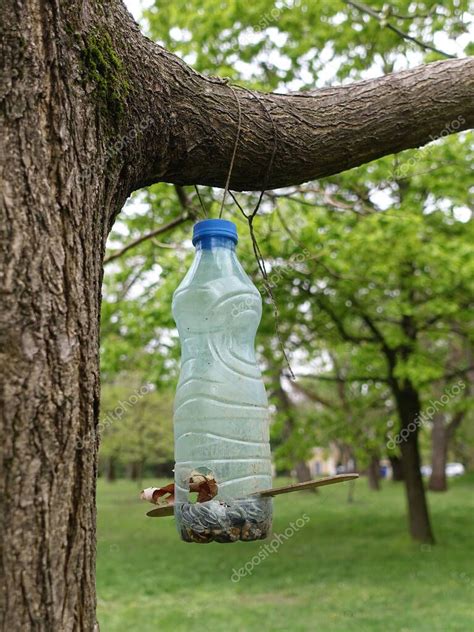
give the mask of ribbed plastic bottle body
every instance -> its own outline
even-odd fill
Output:
[[[176,291],[173,300],[173,315],[178,328],[181,344],[181,371],[175,399],[174,423],[175,445],[175,498],[178,529],[186,541],[228,541],[266,537],[271,521],[271,500],[247,498],[256,492],[270,488],[272,480],[269,434],[268,402],[260,371],[256,362],[254,347],[255,336],[261,317],[261,296],[242,268],[228,240],[215,240],[218,245],[197,251],[193,265]],[[217,484],[218,494],[212,501],[190,504],[189,479],[196,472],[213,476]],[[251,529],[245,527],[246,514],[253,515]]]

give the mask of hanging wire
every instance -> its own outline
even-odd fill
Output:
[[[291,379],[295,380],[296,378],[291,366],[284,344],[281,332],[281,322],[279,309],[274,296],[265,265],[265,261],[256,237],[253,222],[258,212],[264,195],[267,189],[278,145],[278,131],[270,111],[259,94],[247,88],[243,88],[257,100],[261,106],[272,127],[273,141],[273,146],[272,153],[267,168],[262,189],[256,204],[251,214],[246,215],[236,198],[231,194],[234,200],[248,221],[250,235],[254,252],[258,266],[262,275],[265,289],[270,299],[273,309],[273,313],[275,321],[275,330]]]
[[[249,214],[246,213],[233,193],[229,189],[230,180],[235,160],[238,143],[240,139],[242,115],[240,101],[233,86],[229,85],[234,95],[238,108],[238,128],[229,170],[224,190],[219,216],[221,219],[227,193],[230,195],[242,214],[247,219],[253,249],[258,266],[263,278],[263,283],[272,305],[275,322],[275,332],[292,381],[296,379],[286,352],[281,332],[280,313],[275,299],[272,290],[265,264],[265,261],[256,237],[253,222],[259,210],[262,200],[267,188],[278,145],[278,135],[276,126],[270,111],[258,94],[247,88],[242,88],[258,101],[265,113],[265,115],[269,120],[272,127],[273,139],[273,148],[264,179],[263,187],[253,211]]]
[[[267,118],[268,118],[272,127],[273,139],[273,148],[266,172],[262,189],[256,205],[250,216],[253,219],[256,215],[258,211],[264,195],[267,189],[270,176],[276,154],[278,143],[278,135],[275,123],[270,111],[260,97],[259,94],[247,88],[244,88],[247,92],[257,100],[263,109]]]
[[[233,168],[241,131],[241,124],[242,120],[241,105],[237,93],[233,87],[234,86],[229,85],[229,87],[232,91],[234,95],[237,104],[238,112],[238,125],[236,137],[227,178],[222,199],[221,206],[219,214],[220,219],[222,217],[225,201],[229,188],[230,180]]]
[[[256,214],[247,215],[234,194],[230,191],[228,192],[241,212],[248,222],[250,235],[253,249],[258,266],[263,278],[263,284],[272,305],[275,324],[275,332],[284,358],[289,372],[290,378],[296,380],[295,374],[292,369],[288,355],[286,351],[281,332],[281,327],[280,312],[273,293],[266,268],[265,261],[256,237],[253,222]]]
[[[202,211],[203,211],[204,217],[208,217],[208,213],[206,208],[204,204],[198,189],[197,185],[194,185],[194,188],[198,198]]]

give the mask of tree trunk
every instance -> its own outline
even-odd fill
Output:
[[[350,505],[354,502],[355,488],[355,482],[356,481],[352,480],[348,482],[348,490],[347,501]]]
[[[392,470],[392,480],[395,482],[400,482],[404,480],[403,465],[402,461],[397,455],[393,455],[388,457],[391,464]]]
[[[77,3],[7,2],[2,5],[2,145],[1,172],[3,178],[0,209],[2,292],[1,336],[2,344],[2,436],[0,525],[2,548],[0,567],[0,619],[4,630],[11,632],[92,631],[95,627],[95,489],[97,465],[96,427],[99,408],[99,328],[102,261],[108,229],[114,215],[125,201],[124,190],[131,184],[110,164],[106,179],[94,167],[104,160],[105,146],[116,129],[81,82],[81,56],[68,33],[87,27]]]
[[[449,424],[445,422],[444,416],[440,415],[436,415],[433,420],[432,435],[432,471],[429,483],[429,489],[432,491],[446,491],[447,487],[446,466],[449,446],[452,441],[457,429],[460,425],[465,415],[465,409],[455,413]],[[465,392],[467,397],[470,393],[470,389]]]
[[[242,110],[242,126],[230,187],[249,190],[282,186],[336,173],[393,152],[425,144],[456,118],[458,132],[474,124],[473,59],[440,62],[381,78],[300,95],[261,95],[232,87],[220,79],[204,77],[142,35],[121,2],[5,1],[2,6],[2,107],[0,111],[5,134],[1,168],[3,182],[1,198],[2,262],[2,364],[3,399],[0,527],[2,544],[0,605],[4,629],[11,631],[91,631],[95,625],[95,491],[99,386],[98,342],[102,261],[107,234],[127,196],[135,189],[156,181],[224,186],[236,138],[239,100]],[[417,452],[410,441],[404,459],[416,471]],[[407,478],[411,496],[419,487],[415,475]],[[426,532],[414,518],[415,533]],[[272,170],[267,169],[275,150]]]
[[[311,473],[308,464],[303,460],[296,462],[295,468],[296,476],[298,482],[303,482],[311,480]],[[313,491],[317,491],[316,487]]]
[[[400,421],[400,433],[401,441],[400,445],[403,464],[404,479],[408,508],[410,534],[415,540],[426,543],[434,543],[434,539],[430,521],[426,496],[420,469],[421,461],[419,452],[418,435],[419,428],[417,423],[421,410],[420,400],[417,392],[409,382],[405,382],[404,387],[396,392],[396,398]]]
[[[444,420],[444,415],[440,414],[436,414],[433,418],[432,425],[432,453],[431,464],[432,470],[428,486],[431,491],[447,491],[447,486],[446,467],[448,447],[448,432]]]
[[[141,483],[143,476],[143,461],[136,461],[129,464],[128,469],[128,476],[132,482],[137,482],[141,487]]]
[[[281,381],[281,375],[277,373],[276,380],[277,382],[274,393],[278,401],[278,406],[280,413],[284,413],[285,417],[282,433],[282,441],[287,442],[295,431],[296,433],[296,423],[294,407],[287,392],[284,388]],[[294,463],[294,470],[298,482],[304,482],[311,479],[311,474],[310,469],[305,459],[301,458],[302,454],[307,451],[310,446],[299,444],[296,452],[291,455]],[[319,491],[315,489],[314,492]]]
[[[116,469],[116,461],[114,457],[109,457],[106,462],[106,469],[105,473],[107,482],[111,483],[115,482],[117,478]]]
[[[380,463],[378,455],[374,455],[371,459],[367,471],[368,477],[368,481],[369,489],[376,491],[380,491]]]

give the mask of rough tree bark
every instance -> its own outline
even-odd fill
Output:
[[[384,155],[424,144],[458,120],[457,131],[470,127],[474,119],[474,59],[440,62],[382,78],[303,95],[256,95],[191,71],[183,62],[142,36],[120,0],[27,0],[2,3],[1,109],[3,138],[1,211],[2,249],[2,401],[1,528],[1,613],[3,629],[14,632],[92,630],[95,626],[95,526],[96,428],[99,396],[98,344],[102,261],[107,234],[128,195],[136,188],[158,181],[186,184],[224,185],[237,131],[237,96],[242,108],[242,128],[231,188],[255,190],[263,188],[274,142],[277,150],[267,186],[272,188],[333,174]]]
[[[120,160],[107,165],[107,174],[94,171],[103,161],[115,128],[89,82],[84,82],[81,49],[71,30],[89,31],[100,17],[87,10],[87,5],[32,1],[2,3],[2,144],[1,247],[2,297],[1,328],[2,429],[0,511],[1,542],[0,599],[1,630],[18,631],[51,631],[94,630],[95,622],[95,484],[97,465],[95,431],[99,407],[99,377],[98,354],[102,260],[108,229],[134,184],[122,175]]]

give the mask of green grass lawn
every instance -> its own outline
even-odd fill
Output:
[[[137,500],[139,490],[127,480],[108,485],[100,480],[98,495],[98,615],[102,632],[206,632],[265,632],[269,631],[302,632],[385,631],[467,632],[474,629],[473,609],[474,597],[474,515],[473,478],[454,481],[449,493],[429,495],[437,543],[434,547],[412,544],[406,532],[403,489],[399,484],[386,483],[382,492],[368,492],[365,479],[357,482],[354,503],[347,504],[347,483],[320,490],[319,494],[297,493],[276,498],[274,502],[274,533],[281,533],[306,513],[310,520],[254,567],[252,573],[235,582],[231,581],[233,570],[242,567],[260,551],[265,542],[203,545],[180,542],[172,518],[148,519],[144,514],[152,506]]]

